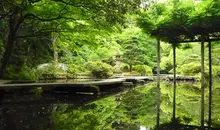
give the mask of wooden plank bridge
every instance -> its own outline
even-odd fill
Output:
[[[100,91],[104,91],[110,89],[119,87],[123,85],[123,83],[128,82],[132,83],[130,84],[135,84],[140,83],[137,81],[141,81],[143,82],[151,80],[151,78],[142,76],[143,77],[139,76],[140,77],[125,77],[110,79],[101,80],[97,81],[87,81],[83,82],[59,83],[28,83],[10,84],[0,84],[0,93],[3,94],[9,92],[15,92],[29,90],[36,88],[41,88],[44,92],[47,91],[53,91],[62,92],[64,91],[69,93],[84,92],[88,93],[92,93],[96,94],[100,92]]]

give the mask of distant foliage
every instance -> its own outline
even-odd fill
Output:
[[[129,72],[129,65],[124,63],[121,63],[120,68],[122,72]]]
[[[83,74],[87,74],[88,72],[88,70],[83,66],[85,65],[79,64],[75,65],[77,64],[70,64],[66,66],[68,67],[67,71],[67,78],[75,78],[80,75]]]
[[[87,65],[87,69],[90,70],[91,74],[91,76],[95,77],[96,78],[102,78],[100,79],[104,78],[108,78],[112,76],[113,76],[114,68],[110,65],[109,64],[98,61],[94,61],[96,62],[88,62]]]
[[[40,68],[38,68],[37,73],[38,80],[39,79],[51,79],[62,78],[66,78],[66,72],[60,67],[55,63],[51,63],[53,64],[48,64],[47,66]]]
[[[155,4],[148,9],[147,11],[143,12],[138,22],[141,27],[145,32],[151,34],[149,35],[157,36],[158,32],[163,32],[163,36],[161,35],[157,37],[159,37],[166,41],[169,37],[169,36],[173,36],[172,38],[179,35],[178,33],[172,33],[171,30],[176,29],[176,30],[181,29],[187,30],[187,29],[195,27],[211,27],[216,24],[218,23],[220,14],[219,8],[220,6],[219,1],[210,0],[200,1],[197,5],[194,1],[190,1],[186,2],[177,0],[179,1],[172,1],[164,3]]]
[[[180,67],[181,74],[185,75],[189,75],[187,76],[192,75],[193,76],[200,73],[201,71],[201,63],[197,62],[190,62],[192,63],[185,64]],[[209,67],[205,66],[205,70],[209,69],[207,68]]]
[[[121,35],[121,39],[118,40],[123,44],[121,44],[122,48],[122,61],[127,64],[129,65],[130,72],[132,71],[132,67],[135,65],[142,64],[146,64],[153,68],[155,65],[155,58],[156,54],[155,49],[155,42],[154,40],[143,33],[141,31],[139,28],[127,28],[129,29],[125,30],[123,34],[125,38],[124,39]],[[133,34],[125,33],[127,32],[133,32]]]
[[[73,78],[76,77],[77,73],[79,72],[76,66],[74,65],[68,65],[67,73],[68,73],[67,77],[69,78]]]
[[[152,74],[152,70],[149,66],[145,65],[136,65],[133,67],[133,71],[134,71],[141,75],[142,76],[151,76]]]
[[[112,123],[112,128],[114,128],[116,130],[126,130],[124,129],[129,130],[139,130],[140,128],[140,124],[136,122],[134,123],[120,122],[118,122],[116,121]]]
[[[214,77],[220,77],[220,66],[212,66],[212,73]]]
[[[9,65],[6,70],[6,73],[4,74],[4,78],[8,79],[17,80],[33,80],[37,79],[36,73],[36,69],[32,68],[29,67],[24,65],[25,66],[19,67],[11,65]]]

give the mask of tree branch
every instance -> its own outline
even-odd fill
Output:
[[[5,0],[5,2],[6,2],[14,7],[22,9],[23,9],[25,8],[20,5],[17,5],[16,2],[14,2],[10,0]],[[22,3],[24,2],[23,0]]]
[[[61,3],[75,7],[87,7],[94,8],[94,7],[98,8],[102,8],[102,7],[92,3],[88,2],[83,3],[83,2],[74,3],[63,1],[65,0],[52,0],[56,2],[61,2]],[[90,5],[92,6],[89,6]]]
[[[6,17],[10,15],[11,11],[8,12],[4,14],[0,14],[0,20],[5,18]]]
[[[40,21],[45,22],[57,20],[62,19],[64,19],[69,20],[67,19],[72,20],[78,20],[70,17],[65,17],[61,15],[58,16],[53,18],[49,18],[45,19],[47,18],[42,18],[30,13],[26,14],[24,17],[25,19],[31,17]]]

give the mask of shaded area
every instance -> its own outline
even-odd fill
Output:
[[[88,95],[57,94],[53,95],[49,94],[44,94],[39,96],[35,96],[26,94],[9,95],[5,96],[1,103],[0,122],[0,128],[3,130],[11,130],[9,129],[18,130],[61,130],[66,129],[83,130],[81,129],[95,130],[99,129],[104,130],[139,130],[141,127],[151,129],[155,129],[157,118],[156,112],[157,110],[156,106],[157,104],[156,99],[157,87],[157,83],[149,83],[144,85],[129,89],[125,91],[118,93],[118,90],[113,91],[100,96]],[[159,128],[164,130],[177,129],[183,130],[186,129],[199,129],[200,119],[200,84],[177,84],[176,99],[176,120],[172,120],[173,89],[172,84],[166,83],[161,83],[160,112],[160,124]],[[212,127],[219,128],[220,121],[219,120],[220,115],[218,101],[219,103],[220,84],[216,82],[213,86],[213,106]],[[208,101],[208,88],[205,88],[205,101]],[[209,114],[208,113],[208,103],[205,103],[205,115]],[[205,116],[205,123],[209,117]]]

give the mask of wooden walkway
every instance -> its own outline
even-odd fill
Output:
[[[64,87],[85,87],[94,85],[98,86],[103,85],[111,85],[118,84],[122,83],[126,81],[126,79],[122,78],[118,78],[120,79],[112,79],[97,81],[91,81],[81,82],[65,83],[33,83],[17,84],[0,84],[0,90],[3,89],[13,89],[28,88],[43,87],[43,88]]]
[[[27,91],[32,89],[35,88],[41,88],[44,92],[49,91],[62,92],[64,91],[70,93],[84,92],[89,93],[98,94],[99,92],[108,90],[113,88],[117,88],[125,84],[122,83],[129,82],[133,84],[137,84],[141,79],[143,83],[144,82],[150,80],[150,78],[148,77],[139,76],[137,77],[125,77],[110,79],[103,80],[97,81],[89,81],[81,82],[63,83],[28,83],[10,84],[0,84],[0,93],[3,94],[6,92],[17,92],[27,90]]]
[[[28,92],[34,89],[35,88],[39,88],[44,91],[42,92],[47,92],[70,93],[92,93],[96,95],[103,91],[114,88],[120,87],[126,80],[126,79],[121,78],[119,79],[112,79],[97,81],[78,82],[68,83],[33,83],[15,84],[0,84],[0,95],[4,95],[6,93],[14,93],[26,91]]]
[[[153,81],[153,77],[151,76],[152,77],[148,76],[129,76],[124,78],[127,80],[125,81],[130,82],[137,83],[137,82],[142,80],[143,81]]]

